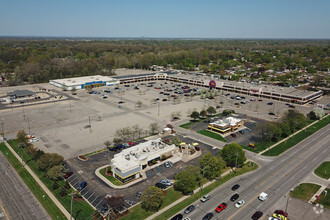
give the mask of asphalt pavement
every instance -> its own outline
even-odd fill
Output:
[[[193,219],[201,219],[209,212],[214,213],[214,219],[226,219],[231,220],[251,219],[251,216],[257,211],[262,211],[264,214],[262,219],[267,219],[275,209],[285,209],[287,200],[288,192],[301,183],[305,177],[307,173],[312,172],[319,165],[319,161],[324,161],[330,152],[329,148],[330,134],[330,124],[289,150],[284,154],[272,159],[264,159],[264,157],[257,156],[255,160],[263,165],[256,171],[234,179],[219,187],[211,193],[211,199],[205,203],[195,202],[196,210],[190,214],[183,216]],[[305,213],[304,219],[328,219],[330,213],[325,211],[321,213],[314,211],[313,207],[308,205],[306,211],[306,206],[302,206],[301,212]],[[239,199],[244,199],[246,203],[242,207],[238,209],[234,207],[234,203],[229,200],[234,193],[239,193]],[[297,216],[296,207],[292,207],[292,205],[288,205],[287,211],[291,220],[294,219],[302,219]],[[221,202],[226,202],[229,206],[220,213],[215,213],[215,209]],[[261,192],[265,192],[270,196],[267,200],[263,202],[257,199]],[[242,186],[235,192],[230,189],[235,184]]]
[[[0,153],[0,177],[0,203],[2,211],[0,211],[0,219],[3,219],[10,220],[8,219],[17,220],[23,219],[27,220],[29,219],[33,220],[38,219],[42,220],[51,219],[47,213],[18,175],[7,160],[4,155]]]

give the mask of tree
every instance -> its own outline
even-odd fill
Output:
[[[122,139],[120,138],[113,138],[113,141],[114,145],[117,145],[122,143]]]
[[[315,111],[310,111],[307,115],[307,117],[311,120],[319,120],[320,118],[316,115]]]
[[[187,194],[194,191],[193,190],[201,183],[201,176],[199,167],[194,166],[192,165],[188,165],[185,169],[179,172],[175,177],[175,182],[174,186],[175,190],[179,190],[180,191],[184,194]]]
[[[155,134],[157,131],[158,133],[159,127],[158,123],[151,123],[149,126],[149,127],[151,134]]]
[[[138,124],[136,124],[132,126],[133,141],[136,133],[137,134],[139,139],[141,135],[143,130]]]
[[[170,142],[171,146],[173,144],[178,147],[180,146],[181,140],[177,137],[176,137],[170,140]]]
[[[123,196],[107,196],[105,199],[105,203],[110,207],[114,208],[114,209],[118,210],[123,206],[125,201]]]
[[[232,168],[235,167],[241,167],[243,166],[245,161],[246,161],[245,153],[243,149],[239,144],[235,143],[231,143],[223,148],[223,149],[219,151],[219,155],[221,156],[228,166]]]
[[[107,140],[104,142],[104,146],[105,145],[107,149],[110,149],[112,143],[110,142],[112,141]]]
[[[55,166],[51,168],[47,171],[46,176],[51,179],[56,181],[57,180],[61,177],[63,176],[63,166],[59,165]]]
[[[155,186],[152,186],[150,187],[142,193],[141,202],[142,208],[146,210],[147,211],[151,211],[155,212],[159,210],[160,207],[163,202],[164,193],[163,192],[161,189]]]
[[[139,100],[136,102],[136,106],[137,108],[141,108],[143,104],[141,100]]]
[[[46,153],[40,157],[37,161],[36,163],[39,169],[43,171],[46,171],[53,167],[57,165],[60,165],[63,161],[64,160],[63,156],[59,155],[56,153]]]
[[[223,159],[221,157],[212,155],[210,152],[209,152],[202,157],[199,162],[201,172],[202,172],[203,177],[208,178],[206,179],[212,180],[215,178],[220,176],[221,174],[221,169],[225,168],[225,163]]]
[[[24,130],[20,130],[17,134],[16,136],[18,143],[22,143],[26,145],[24,146],[29,146],[30,143],[28,141],[27,135],[25,131]]]
[[[207,111],[203,109],[202,111],[201,109],[200,116],[202,117],[206,117],[207,115]]]
[[[213,106],[209,106],[206,111],[207,111],[208,114],[211,115],[215,114],[216,112],[215,108]]]
[[[194,120],[195,120],[199,118],[199,112],[195,111],[193,111],[190,115],[190,117]]]

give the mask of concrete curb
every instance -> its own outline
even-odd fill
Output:
[[[44,184],[37,176],[29,167],[28,165],[24,165],[25,168],[30,174],[34,179],[40,186],[51,199],[55,204],[61,211],[66,217],[68,219],[70,219],[70,214],[64,207],[57,199],[53,194]],[[8,148],[14,155],[20,162],[20,160],[21,158],[19,156],[12,148],[8,143],[7,141],[4,141],[5,144]]]

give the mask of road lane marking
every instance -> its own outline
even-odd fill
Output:
[[[314,144],[310,147],[309,146],[308,150],[313,147],[318,145],[320,146],[322,146],[315,150],[304,159],[302,160],[292,168],[288,171],[286,172],[274,182],[265,189],[264,191],[268,190],[268,189],[274,185],[290,172],[298,166],[303,162],[313,155],[318,151],[320,150],[323,145],[326,141],[327,142],[330,135],[327,135],[323,140],[322,138],[321,144],[318,142]],[[240,212],[247,207],[248,207],[248,205],[257,199],[259,195],[257,195],[249,202],[243,207],[234,214],[227,219],[230,220],[234,217]],[[293,160],[285,166],[283,167],[285,167],[293,161]],[[304,151],[302,154],[306,152],[308,151]],[[299,157],[301,155],[300,153]],[[282,167],[281,171],[283,169]],[[272,174],[271,178],[273,176]],[[322,143],[323,141],[324,143]],[[267,179],[269,179],[268,177]]]
[[[9,216],[8,215],[1,202],[0,201],[0,205],[2,209],[4,214],[8,220],[10,220]]]

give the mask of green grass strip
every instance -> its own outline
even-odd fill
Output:
[[[24,182],[34,195],[41,204],[48,214],[52,219],[67,219],[64,215],[51,199],[50,199],[41,187],[40,186],[33,178],[25,168],[23,168],[21,162],[17,160],[17,159],[11,152],[4,143],[0,143],[0,150],[5,156]],[[42,196],[46,195],[45,197]]]
[[[327,117],[319,121],[313,125],[307,128],[290,138],[269,150],[263,153],[262,155],[265,156],[277,156],[294,146],[320,129],[324,127],[329,124],[330,118],[330,117]]]
[[[186,199],[158,216],[154,219],[168,219],[175,214],[181,210],[194,202],[198,200],[204,195],[212,191],[224,183],[235,177],[254,170],[258,168],[257,164],[252,163],[249,167],[247,162],[242,168],[237,169],[237,173],[231,173],[216,181],[203,189],[201,193],[196,193]],[[129,210],[130,213],[122,218],[121,219],[127,220],[131,220],[145,219],[149,216],[153,214],[153,212],[148,212],[143,209],[140,204]],[[167,190],[167,194],[161,207],[161,209],[171,204],[182,197],[184,196],[180,191],[176,191],[172,188]]]
[[[112,176],[109,176],[105,175],[105,169],[107,168],[104,168],[100,170],[99,173],[106,178],[112,183],[115,185],[119,186],[123,185],[123,183],[119,181],[119,180]]]
[[[330,193],[330,188],[329,188],[324,189],[328,191],[326,192],[328,192],[326,196],[322,194],[321,196],[321,200],[320,198],[319,203],[323,205],[325,208],[330,209],[330,195],[329,191]]]
[[[227,140],[222,137],[222,136],[213,132],[209,131],[205,129],[206,130],[201,130],[197,132],[201,134],[212,138],[223,142],[227,142]]]
[[[59,195],[62,187],[65,185],[65,180],[58,180],[57,182],[59,186],[59,188],[55,190],[51,189],[53,188],[54,181],[45,177],[45,173],[39,170],[37,166],[35,161],[28,151],[24,148],[22,152],[23,156],[23,159],[25,162],[46,186],[53,194],[58,200],[65,208],[70,213],[71,200],[71,196],[67,195],[66,195],[62,197]],[[78,219],[86,220],[87,219],[93,219],[92,216],[94,212],[94,210],[90,205],[89,203],[84,200],[75,201],[74,199],[73,204],[73,210],[72,212],[73,218]],[[19,155],[21,155],[21,149],[20,149],[16,140],[10,140],[8,142],[16,152]],[[70,193],[71,189],[67,191]]]
[[[310,183],[303,183],[298,186],[291,192],[290,191],[290,196],[294,198],[297,198],[307,202],[319,189],[322,186]]]
[[[320,177],[328,180],[330,177],[330,161],[325,161],[327,162],[323,162],[319,167],[315,169],[314,173],[318,176]]]

